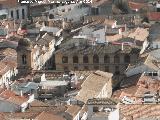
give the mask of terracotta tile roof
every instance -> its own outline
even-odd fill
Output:
[[[151,69],[157,71],[159,70],[159,64],[157,64],[153,61],[158,61],[156,58],[149,54],[144,63],[144,64],[150,68]]]
[[[0,120],[6,120],[4,114],[5,113],[0,113]]]
[[[3,75],[11,69],[18,67],[17,66],[17,56],[16,58],[17,55],[15,50],[10,48],[6,48],[8,49],[2,49],[0,50],[0,54],[2,54],[4,56],[2,60],[0,62],[0,69],[1,67],[0,71],[0,75]]]
[[[82,87],[78,94],[75,98],[85,103],[87,102],[87,100],[92,98],[97,97],[97,96],[101,91],[104,85],[111,80],[112,74],[110,73],[99,71],[97,71],[93,73],[88,76],[81,86]]]
[[[0,3],[3,7],[3,5],[9,8],[10,7],[16,7],[18,4],[17,0],[11,0],[13,1],[7,0],[0,0]]]
[[[17,56],[17,53],[15,49],[9,48],[7,48],[0,51],[0,53],[1,51],[3,55],[8,56]]]
[[[11,96],[15,96],[15,95],[12,91],[8,90],[4,90],[4,91],[0,93],[0,97],[6,99],[10,98]]]
[[[31,105],[29,106],[34,107],[40,107],[43,106],[41,107],[47,106],[48,108],[49,105],[43,102],[38,100],[35,100],[29,104]]]
[[[112,98],[114,98],[120,100],[125,96],[132,97],[136,97],[134,96],[138,88],[138,86],[133,86],[131,87],[118,90],[113,93]]]
[[[90,74],[94,72],[95,71],[71,71],[72,74],[72,72],[76,74],[77,77],[78,75],[79,79],[82,75],[83,76],[85,80]]]
[[[39,114],[38,112],[15,112],[15,113],[4,113],[3,117],[4,116],[4,118],[6,118],[6,120],[9,120],[9,119],[35,119],[36,116]],[[5,120],[5,119],[4,120]]]
[[[28,99],[23,97],[15,96],[17,97],[12,96],[14,97],[11,97],[5,101],[7,101],[18,105],[21,105],[26,102],[27,102]]]
[[[150,119],[151,120],[151,118],[153,119],[157,119],[155,118],[159,119],[160,117],[160,105],[158,104],[140,104],[134,105],[136,104],[132,105],[127,105],[121,104],[120,107],[120,111],[124,117],[124,118],[127,117],[132,116],[133,118],[133,120],[138,120],[136,119],[141,118],[145,119],[150,118]],[[130,120],[132,120],[131,118]]]
[[[158,12],[149,12],[148,15],[149,20],[154,21],[159,21],[160,19],[160,13]]]
[[[85,16],[85,21],[89,20],[87,21],[92,22],[88,25],[95,25],[100,24],[105,26],[106,25],[110,26],[110,27],[117,21],[113,19],[108,19],[104,16],[87,16],[86,18]]]
[[[139,27],[132,33],[130,33],[128,37],[132,38],[136,40],[142,41],[146,40],[149,35],[149,33],[148,29],[140,28]]]
[[[117,41],[123,37],[121,34],[115,34],[117,35],[107,36],[106,37],[106,41],[113,42],[113,41]]]
[[[34,119],[39,120],[65,120],[63,117],[56,115],[53,114],[48,112],[43,112],[41,113]]]
[[[145,3],[141,3],[129,1],[129,6],[132,10],[136,10],[137,9],[138,10],[148,5]]]
[[[86,44],[84,44],[84,47],[73,47],[75,48],[68,46],[70,45],[66,45],[62,48],[61,48],[54,53],[57,54],[67,55],[82,54],[80,55],[88,54],[86,55],[91,54],[89,55],[97,54],[114,53],[118,51],[122,53],[131,53],[134,48],[130,46],[124,46],[124,48],[122,52],[121,49],[121,45],[117,44],[109,44],[102,47],[103,46],[96,44],[98,45],[94,46],[94,50],[93,47],[90,45],[86,46]],[[136,51],[136,48],[135,49]]]
[[[8,66],[3,62],[1,60],[0,65],[0,69],[1,67],[0,71],[0,75],[4,75],[5,73],[9,71],[10,67],[9,69],[9,66]]]
[[[28,98],[26,98],[23,96],[16,96],[16,94],[12,91],[8,90],[4,90],[4,91],[0,93],[0,98],[5,100],[14,104],[20,105],[28,100]]]
[[[146,92],[150,92],[154,94],[158,91],[156,90],[160,90],[160,81],[155,78],[153,78],[150,76],[145,76],[143,73],[141,76],[137,78],[138,80],[138,82],[137,82],[133,85],[127,88],[121,89],[114,92],[112,96],[113,98],[117,98],[121,100],[124,96],[134,97],[138,99],[138,98],[143,97]],[[132,81],[132,77],[131,79],[132,75],[130,78]],[[131,80],[127,81],[130,82],[130,81]]]
[[[107,3],[107,4],[111,4],[112,2],[112,0],[92,0],[92,4],[91,2],[92,7],[96,7]]]
[[[45,111],[52,112],[54,114],[64,113],[67,109],[67,107],[65,106],[59,106],[49,105],[45,103],[43,103],[40,105],[38,105],[39,103],[36,105],[32,105],[35,104],[33,100],[33,104],[31,103],[28,110],[26,111],[29,112],[41,112]]]
[[[74,118],[78,113],[78,111],[79,113],[81,109],[82,108],[76,105],[72,105],[70,106],[69,106],[67,110],[65,112],[72,116]]]

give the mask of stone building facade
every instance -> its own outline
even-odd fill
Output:
[[[99,70],[113,73],[114,74],[123,74],[126,69],[130,63],[135,63],[136,59],[137,60],[139,52],[139,50],[130,46],[112,45],[114,44],[104,45],[97,45],[93,46],[83,45],[83,44],[80,46],[68,45],[71,47],[65,48],[63,47],[56,51],[55,56],[55,60],[56,70]]]

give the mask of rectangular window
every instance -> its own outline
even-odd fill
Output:
[[[97,8],[95,8],[95,15],[98,15],[99,13],[99,9]]]
[[[119,67],[120,66],[115,66],[115,75],[119,75],[120,74]]]
[[[15,17],[13,15],[13,11],[11,11],[11,18]]]
[[[50,5],[50,9],[53,9],[53,5]]]
[[[17,18],[18,20],[19,18],[19,10],[16,10]]]
[[[26,10],[22,9],[22,19],[25,19],[25,11]]]
[[[98,107],[94,106],[96,107],[93,107],[93,112],[98,112]]]

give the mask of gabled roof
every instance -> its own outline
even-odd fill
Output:
[[[111,79],[112,78],[112,74],[110,73],[99,71],[97,71],[93,73],[88,76],[81,86],[82,87],[78,94],[75,98],[78,100],[83,102],[86,103],[88,99],[90,99],[98,96],[98,95],[101,91],[104,85],[108,83]]]
[[[52,113],[47,112],[43,112],[41,113],[34,119],[39,120],[66,120],[62,117],[57,115],[55,115]]]
[[[142,41],[146,40],[149,35],[149,31],[147,29],[141,28],[138,27],[135,31],[136,32],[130,33],[128,37],[132,38],[136,40]]]
[[[69,106],[67,110],[65,112],[72,116],[74,118],[78,113],[78,111],[79,113],[81,109],[82,108],[76,105],[72,105],[70,106]]]
[[[151,55],[149,54],[147,58],[144,63],[146,65],[151,69],[155,71],[158,71],[160,66],[159,62],[158,64],[158,59],[157,59]]]

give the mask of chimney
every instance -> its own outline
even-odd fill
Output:
[[[65,29],[65,22],[63,18],[62,24],[62,28]]]
[[[122,29],[120,29],[122,28],[118,29],[120,36],[122,33]]]
[[[121,49],[123,52],[124,48],[124,43],[122,43]]]
[[[20,95],[22,98],[23,94],[22,89],[20,92]]]
[[[107,30],[107,25],[105,25],[105,33]]]
[[[127,25],[125,23],[125,33],[127,30]]]

